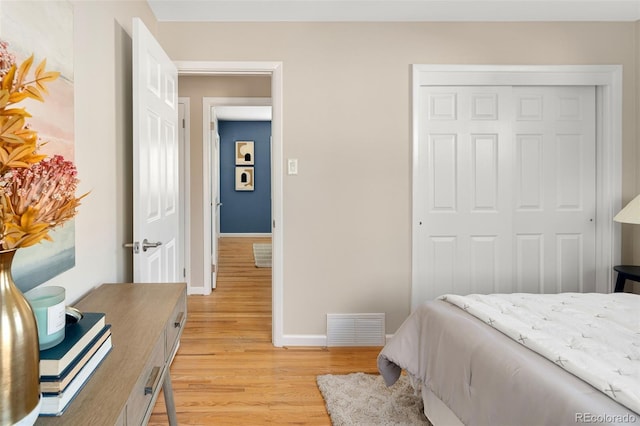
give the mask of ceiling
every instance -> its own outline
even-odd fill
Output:
[[[505,21],[635,21],[640,20],[640,0],[147,0],[158,21],[207,22],[288,22],[407,21],[490,21],[494,22]]]
[[[640,0],[147,0],[158,21],[163,22],[359,22],[377,22],[464,21],[468,22],[487,21],[493,22],[510,21],[640,21]],[[216,107],[217,118],[223,120],[251,120],[262,121],[271,119],[271,107],[233,107]]]

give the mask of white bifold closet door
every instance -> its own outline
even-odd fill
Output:
[[[566,87],[516,87],[504,86],[426,87],[420,89],[419,101],[418,146],[415,158],[417,195],[414,201],[417,222],[414,226],[418,262],[412,297],[413,306],[443,294],[498,293],[526,292],[543,293],[595,291],[595,225],[596,197],[595,154],[596,132],[595,87],[576,86]]]

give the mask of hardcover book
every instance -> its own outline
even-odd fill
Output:
[[[84,386],[100,364],[111,350],[112,346],[111,335],[108,338],[80,371],[63,392],[52,394],[43,394],[41,400],[40,415],[49,416],[60,416]]]
[[[84,366],[98,350],[111,334],[111,325],[107,324],[100,332],[70,364],[60,375],[54,376],[40,376],[40,390],[44,393],[59,393],[64,391],[67,386]]]
[[[76,323],[67,325],[65,331],[65,338],[61,343],[49,349],[40,351],[40,376],[59,376],[87,346],[105,327],[105,313],[99,313],[85,312],[83,318]]]

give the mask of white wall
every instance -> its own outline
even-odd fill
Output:
[[[623,193],[628,199],[636,190],[636,72],[637,40],[635,23],[178,23],[159,22],[158,39],[173,60],[194,61],[281,61],[283,65],[283,131],[284,157],[299,159],[299,175],[284,177],[284,335],[325,334],[325,313],[366,312],[387,312],[387,332],[393,333],[409,313],[411,266],[411,213],[410,64],[622,64],[624,68],[624,92],[634,94],[623,99]],[[202,177],[192,176],[192,182]]]
[[[576,64],[623,64],[625,95],[623,109],[623,196],[629,200],[640,187],[636,170],[638,162],[638,87],[639,25],[635,23],[272,23],[157,23],[144,0],[110,1],[74,0],[75,21],[76,160],[81,181],[80,193],[91,190],[76,219],[77,266],[48,283],[66,286],[70,302],[103,282],[126,281],[131,279],[131,256],[120,246],[131,237],[131,165],[130,32],[132,16],[140,16],[174,60],[283,61],[284,82],[284,157],[299,158],[299,176],[285,176],[284,189],[284,334],[324,334],[326,312],[387,312],[387,332],[394,332],[409,312],[410,284],[410,207],[411,152],[410,147],[410,65],[415,63]],[[637,261],[640,257],[625,234],[623,257]],[[192,183],[202,177],[191,176]],[[212,44],[213,39],[227,42]]]

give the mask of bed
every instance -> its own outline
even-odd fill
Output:
[[[598,294],[563,293],[555,295],[522,294],[457,296],[449,295],[424,303],[411,314],[378,355],[378,368],[388,386],[392,385],[404,370],[422,396],[425,406],[425,414],[434,425],[497,425],[640,424],[640,296],[626,293]]]

